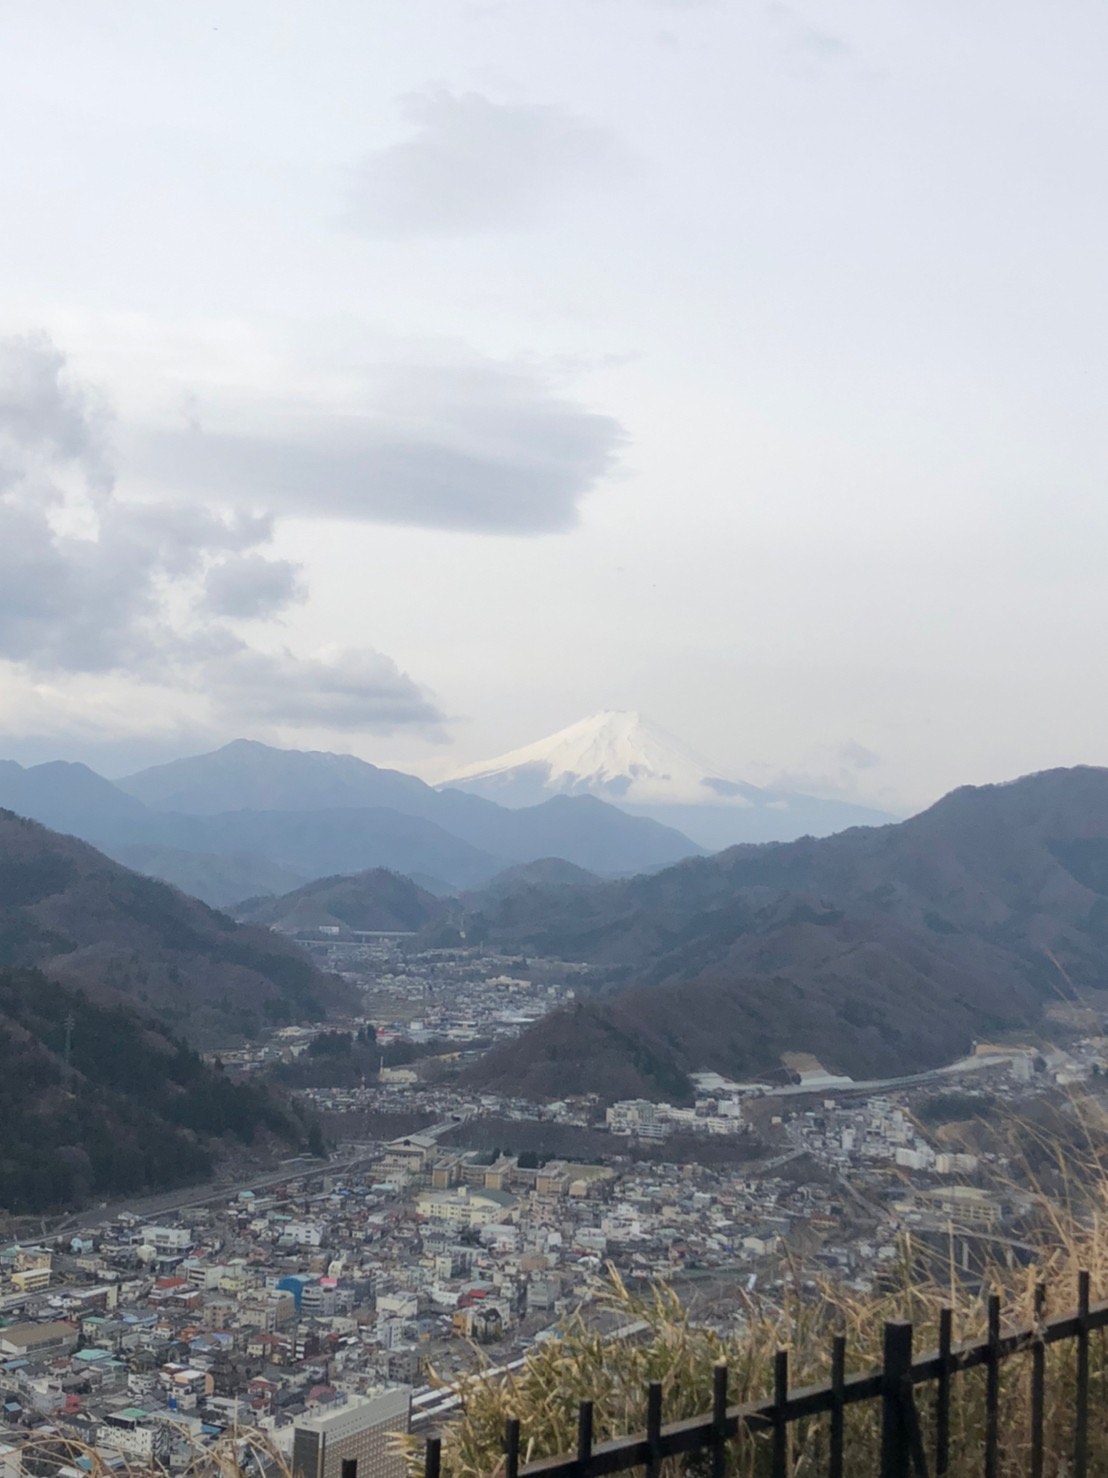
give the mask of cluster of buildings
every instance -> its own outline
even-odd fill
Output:
[[[359,1478],[392,1474],[393,1450],[384,1439],[435,1408],[426,1370],[460,1376],[474,1369],[476,1343],[499,1365],[522,1357],[535,1340],[549,1337],[559,1317],[592,1301],[609,1260],[634,1277],[678,1276],[694,1267],[755,1275],[770,1263],[796,1217],[821,1206],[820,1196],[784,1182],[690,1165],[638,1163],[614,1137],[616,1155],[589,1163],[450,1148],[431,1131],[376,1146],[356,1167],[318,1164],[263,1192],[247,1189],[149,1221],[125,1212],[44,1245],[15,1245],[0,1254],[0,1443],[17,1454],[27,1441],[79,1441],[111,1468],[141,1457],[183,1470],[200,1444],[220,1441],[243,1427],[257,1428],[308,1478],[320,1478],[320,1444],[359,1442]]]
[[[184,1471],[200,1446],[257,1428],[302,1478],[341,1478],[341,1463],[357,1459],[359,1478],[401,1478],[392,1434],[423,1429],[440,1408],[427,1374],[462,1378],[476,1367],[475,1345],[496,1368],[522,1358],[569,1313],[593,1305],[609,1264],[629,1280],[666,1280],[709,1306],[713,1321],[741,1320],[750,1295],[773,1299],[797,1266],[868,1289],[897,1258],[900,1235],[1018,1240],[1031,1201],[1011,1189],[1008,1167],[996,1152],[936,1133],[924,1110],[940,1094],[1007,1104],[1093,1082],[1105,1072],[1104,1043],[1091,1037],[1058,1054],[985,1046],[949,1070],[877,1084],[855,1084],[798,1055],[776,1088],[699,1073],[693,1105],[575,1098],[549,1104],[471,1091],[402,1068],[356,1088],[302,1090],[339,1147],[331,1163],[309,1162],[159,1217],[119,1211],[43,1243],[0,1249],[0,1478],[20,1478],[25,1443],[77,1441],[111,1468],[139,1459]],[[356,941],[375,960],[373,1018],[380,1038],[484,1037],[564,998],[572,987],[550,971],[468,953],[398,958],[379,942]],[[367,1110],[409,1113],[426,1128],[384,1141],[366,1135]],[[297,1054],[311,1037],[291,1027],[255,1053]],[[519,1148],[546,1139],[570,1146],[552,1155]],[[508,1151],[485,1149],[491,1124]]]
[[[264,1468],[267,1456],[281,1455],[302,1478],[337,1478],[343,1461],[356,1458],[362,1478],[402,1478],[404,1467],[393,1438],[409,1429],[412,1387],[389,1368],[388,1359],[347,1359],[344,1348],[373,1306],[372,1279],[265,1270],[245,1231],[256,1199],[245,1195],[215,1212],[192,1210],[189,1223],[143,1224],[130,1215],[48,1246],[13,1246],[0,1253],[0,1464],[4,1478],[55,1471],[76,1478],[94,1462],[109,1470],[150,1465],[183,1472],[194,1464],[201,1449],[225,1442],[236,1445],[238,1469]],[[303,1231],[290,1221],[275,1224],[272,1245],[300,1246]],[[263,1446],[249,1445],[240,1434],[261,1430]],[[31,1289],[24,1274],[39,1275]]]
[[[783,1084],[735,1083],[709,1072],[695,1076],[696,1102],[687,1108],[638,1098],[607,1105],[590,1098],[540,1104],[498,1095],[472,1096],[442,1084],[389,1089],[393,1099],[469,1124],[492,1120],[511,1143],[513,1124],[580,1125],[595,1170],[573,1162],[552,1166],[569,1183],[545,1210],[557,1220],[543,1250],[569,1303],[587,1296],[591,1278],[610,1260],[630,1277],[755,1282],[770,1294],[780,1271],[779,1252],[867,1288],[892,1259],[902,1235],[1001,1239],[1007,1247],[1020,1247],[1034,1199],[1013,1186],[1017,1176],[1003,1153],[940,1127],[929,1110],[951,1100],[967,1118],[1018,1118],[1026,1101],[1045,1095],[1064,1111],[1073,1089],[1093,1091],[1106,1071],[1105,1043],[1098,1037],[1075,1042],[1062,1052],[981,1044],[969,1058],[941,1070],[868,1085],[824,1073],[817,1063],[796,1057]],[[491,1255],[504,1256],[532,1236],[529,1174],[507,1155],[481,1170],[468,1155],[428,1162],[431,1179],[416,1196],[417,1211],[430,1222],[477,1228]],[[342,1109],[322,1091],[315,1104]]]
[[[474,948],[399,954],[374,963],[373,968],[348,968],[342,972],[349,981],[371,994],[374,1014],[383,1019],[381,1040],[386,1044],[398,1034],[415,1043],[438,1039],[463,1046],[513,1036],[574,996],[576,982],[592,973],[587,966],[490,954]]]
[[[396,947],[405,935],[383,934],[356,938],[314,936],[299,940],[325,967],[333,970],[364,993],[365,1011],[355,1022],[331,1022],[332,1027],[360,1026],[372,1020],[382,1049],[402,1041],[418,1049],[430,1043],[443,1044],[463,1052],[518,1034],[546,1014],[572,999],[582,979],[593,973],[588,965],[496,955],[476,949],[401,953]],[[290,1025],[262,1041],[218,1054],[226,1068],[250,1073],[297,1057],[305,1050],[318,1029]],[[413,1081],[412,1072],[403,1072],[397,1082]]]
[[[742,1133],[744,1129],[741,1098],[729,1097],[719,1100],[702,1097],[691,1107],[640,1099],[618,1101],[606,1109],[605,1120],[607,1128],[612,1135],[643,1140],[663,1140],[678,1131],[707,1134],[728,1135]]]

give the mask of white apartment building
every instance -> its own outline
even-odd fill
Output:
[[[141,1236],[143,1244],[154,1248],[160,1252],[170,1253],[187,1251],[193,1245],[193,1235],[191,1229],[187,1228],[156,1226],[147,1226],[142,1229]]]

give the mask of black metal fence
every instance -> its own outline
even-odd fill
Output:
[[[769,1434],[768,1466],[772,1478],[789,1478],[791,1467],[789,1429],[792,1424],[814,1417],[827,1417],[826,1471],[830,1478],[844,1478],[845,1411],[859,1403],[880,1402],[878,1472],[884,1478],[942,1478],[951,1463],[951,1387],[956,1376],[978,1368],[984,1371],[980,1472],[987,1478],[998,1478],[1000,1458],[1000,1373],[1003,1362],[1024,1356],[1028,1369],[1027,1407],[1029,1434],[1026,1468],[1031,1478],[1043,1478],[1047,1347],[1068,1342],[1075,1346],[1071,1443],[1064,1470],[1074,1478],[1089,1478],[1090,1334],[1108,1327],[1108,1302],[1090,1307],[1090,1278],[1084,1271],[1078,1278],[1078,1306],[1073,1314],[1045,1322],[1045,1285],[1036,1287],[1034,1324],[1002,1331],[1000,1297],[990,1296],[985,1340],[952,1344],[953,1311],[941,1311],[938,1349],[914,1356],[912,1323],[885,1324],[882,1367],[872,1373],[846,1376],[846,1337],[836,1337],[831,1348],[831,1379],[825,1384],[790,1390],[788,1351],[776,1352],[772,1399],[729,1406],[727,1365],[715,1367],[711,1409],[694,1418],[663,1425],[663,1394],[660,1382],[648,1386],[646,1431],[598,1444],[593,1443],[593,1402],[585,1401],[579,1407],[576,1451],[520,1466],[521,1424],[515,1418],[506,1423],[501,1478],[592,1478],[641,1468],[647,1478],[657,1478],[666,1459],[697,1458],[697,1473],[725,1478],[730,1447],[739,1437]],[[425,1447],[425,1478],[442,1478],[441,1439],[431,1437]],[[918,1387],[930,1387],[933,1395],[926,1428],[914,1395]],[[1098,1432],[1108,1429],[1108,1413],[1098,1412]]]

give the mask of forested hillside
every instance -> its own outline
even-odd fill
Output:
[[[499,901],[487,901],[463,922],[470,939],[606,965],[618,990],[606,999],[556,1012],[512,1042],[496,1049],[472,1071],[473,1081],[511,1091],[560,1096],[572,1091],[673,1093],[701,1067],[734,1074],[777,1072],[785,1050],[813,1052],[827,1067],[865,1078],[931,1067],[968,1050],[975,1036],[1037,1026],[1047,1005],[1085,991],[1099,995],[1108,984],[1108,769],[1081,768],[1048,772],[1005,785],[960,789],[906,823],[783,844],[739,848],[624,882],[534,890]]]
[[[123,1001],[159,1018],[195,1043],[218,1045],[287,1022],[322,1019],[330,1005],[346,999],[342,986],[319,972],[296,946],[266,930],[246,927],[163,883],[131,872],[84,843],[0,810],[0,967],[39,967],[50,977],[81,989],[107,1004]]]
[[[60,1210],[93,1199],[168,1189],[205,1179],[226,1150],[263,1141],[295,1146],[304,1136],[304,1127],[267,1089],[234,1084],[161,1026],[123,1007],[105,1007],[33,970],[1,970],[0,975],[0,1208],[16,1214]],[[65,1052],[68,1018],[72,1046],[67,1066]]]
[[[373,869],[349,876],[336,876],[319,879],[280,897],[248,899],[234,910],[241,921],[275,927],[285,932],[334,927],[363,931],[417,932],[443,911],[439,900],[406,877],[384,869]]]

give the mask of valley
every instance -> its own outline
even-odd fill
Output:
[[[510,865],[474,887],[443,889],[380,866],[320,877],[216,911],[32,821],[1,815],[0,932],[9,966],[0,976],[0,1195],[12,1244],[0,1271],[0,1335],[34,1342],[41,1329],[79,1327],[94,1353],[110,1338],[114,1370],[82,1397],[101,1422],[125,1400],[139,1431],[155,1432],[158,1394],[140,1383],[150,1354],[204,1417],[273,1420],[330,1381],[354,1392],[410,1387],[414,1424],[440,1419],[445,1397],[428,1381],[519,1360],[576,1308],[606,1328],[602,1270],[610,1266],[633,1287],[669,1282],[689,1309],[724,1330],[741,1330],[753,1297],[775,1307],[795,1280],[877,1294],[908,1237],[921,1270],[953,1251],[970,1286],[993,1256],[1028,1256],[1076,1166],[1101,1164],[1096,1127],[1108,1118],[1108,772],[1077,769],[954,794],[910,822],[684,859],[655,871],[613,879],[553,854]],[[12,1381],[8,1409],[41,1420],[46,1363],[33,1354]],[[52,1370],[78,1361],[65,1340],[48,1351]]]
[[[730,3],[725,0],[13,1],[1,6],[0,467],[0,1478],[929,1478],[1108,1478],[1108,749],[1097,673],[1107,615],[1101,117],[1108,6]]]
[[[356,1036],[395,1004],[397,1023],[345,1065],[336,1087],[434,1071],[457,1078],[461,1090],[537,1102],[573,1098],[694,1103],[697,1073],[778,1084],[787,1054],[813,1053],[828,1073],[862,1082],[900,1080],[966,1056],[975,1041],[1046,1041],[1046,1014],[1059,1001],[1097,1011],[1108,978],[1108,771],[1078,768],[955,793],[910,821],[777,844],[742,846],[626,878],[611,878],[553,853],[510,866],[473,888],[439,891],[385,867],[333,875],[236,904],[236,920],[114,863],[85,843],[0,812],[0,968],[34,971],[103,1010],[133,1012],[243,1072],[266,1064],[275,1046],[310,1039],[324,1027]],[[240,815],[280,827],[293,814],[307,827],[323,812],[202,812],[227,800],[216,784],[206,804],[196,787],[212,770],[206,757],[172,766],[131,788],[193,807],[196,822]],[[293,754],[292,770],[312,776],[317,801],[338,799],[326,786],[364,784],[363,768]],[[240,799],[263,803],[288,769],[279,752],[250,753],[257,774]],[[282,1069],[285,1088],[324,1087],[335,1061]],[[115,806],[101,785],[62,768],[64,804],[73,805],[72,786]],[[335,814],[372,833],[377,812],[355,806]],[[215,769],[241,783],[240,752],[232,747]]]

